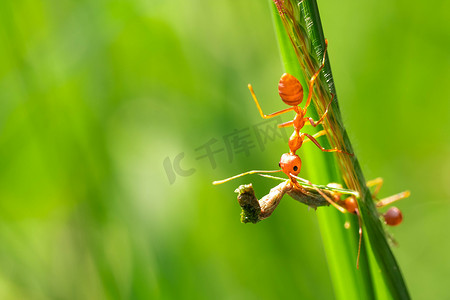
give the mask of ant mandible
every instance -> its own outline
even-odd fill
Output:
[[[325,130],[320,131],[314,135],[307,134],[299,131],[309,122],[314,128],[322,122],[328,113],[328,109],[335,95],[333,95],[322,117],[316,122],[310,117],[305,117],[308,108],[311,102],[313,91],[313,86],[316,79],[324,66],[325,62],[328,41],[325,39],[325,48],[322,63],[319,68],[309,81],[308,88],[308,96],[304,108],[298,107],[303,99],[303,88],[300,82],[292,74],[284,73],[281,77],[278,86],[279,94],[283,102],[291,107],[266,115],[263,112],[260,106],[251,84],[248,87],[256,104],[262,118],[266,119],[274,117],[293,110],[296,114],[293,120],[278,125],[279,128],[294,126],[294,133],[290,136],[288,144],[290,152],[282,155],[279,165],[283,171],[291,180],[296,181],[290,174],[296,175],[300,172],[301,164],[301,160],[295,152],[300,149],[307,136],[322,152],[335,152],[344,153],[349,155],[353,154],[337,149],[324,149],[315,138],[326,134]]]

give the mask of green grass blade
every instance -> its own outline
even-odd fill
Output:
[[[314,169],[308,168],[309,180],[322,184],[328,181],[345,182],[347,187],[358,191],[361,196],[359,203],[364,227],[364,241],[361,253],[360,270],[356,270],[355,262],[358,237],[357,230],[358,226],[356,220],[351,216],[344,216],[330,209],[318,212],[318,216],[330,271],[337,299],[365,299],[378,298],[409,299],[409,294],[397,263],[388,245],[382,225],[379,220],[376,208],[372,200],[370,192],[365,185],[365,179],[363,175],[356,156],[351,156],[339,154],[321,153],[316,149],[304,149],[306,165],[309,161],[314,163]],[[305,78],[309,78],[319,66],[318,62],[323,55],[324,47],[324,38],[316,1],[308,0],[300,3],[296,1],[277,1],[278,11],[274,4],[274,20],[284,64],[287,71],[300,79],[305,87]],[[314,105],[320,116],[331,99],[331,92],[335,95],[328,117],[328,121],[324,126],[328,133],[329,145],[323,142],[323,146],[342,149],[353,152],[352,148],[342,121],[337,101],[337,97],[328,58],[322,74],[317,80],[314,97]],[[345,230],[343,224],[347,217],[352,223],[352,230]]]

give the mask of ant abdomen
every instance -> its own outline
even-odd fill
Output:
[[[279,94],[283,101],[285,103],[290,106],[295,106],[299,105],[302,101],[303,97],[303,88],[299,80],[292,75],[285,72],[281,77],[279,82],[278,87]]]
[[[401,211],[396,207],[391,207],[387,212],[383,214],[384,219],[386,224],[390,226],[394,226],[398,225],[402,222],[403,218]]]

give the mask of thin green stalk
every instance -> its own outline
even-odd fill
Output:
[[[351,156],[344,154],[321,153],[316,149],[306,148],[302,152],[305,153],[304,165],[315,165],[308,168],[309,179],[315,183],[338,182],[344,183],[347,187],[360,193],[359,205],[364,229],[359,271],[355,263],[359,236],[358,231],[358,223],[356,217],[342,214],[331,208],[317,212],[332,280],[334,284],[336,299],[374,299],[378,298],[409,299],[409,294],[397,263],[391,251],[370,192],[365,184],[365,180],[356,156]],[[301,2],[293,0],[275,1],[277,5],[273,5],[275,26],[286,71],[300,79],[305,87],[305,78],[310,78],[318,68],[323,54],[325,43],[316,0],[306,0]],[[353,153],[352,147],[342,122],[329,61],[327,56],[325,66],[315,85],[314,96],[314,106],[317,114],[322,115],[333,94],[334,98],[325,123],[329,145],[322,141],[324,147],[338,148]],[[343,225],[346,220],[351,221],[351,230],[346,230]]]

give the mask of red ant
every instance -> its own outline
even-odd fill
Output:
[[[295,129],[289,140],[289,146],[290,152],[282,155],[279,165],[285,174],[295,181],[289,174],[298,175],[301,168],[301,160],[295,152],[301,147],[306,137],[310,140],[320,149],[324,152],[337,152],[354,155],[338,149],[324,149],[315,138],[326,134],[325,130],[320,131],[314,135],[307,134],[299,131],[309,122],[314,128],[322,122],[328,113],[328,109],[334,97],[334,94],[321,118],[316,122],[310,117],[305,117],[313,95],[313,86],[315,81],[325,64],[326,52],[328,43],[325,39],[325,48],[322,63],[319,68],[309,81],[308,88],[308,95],[304,108],[298,107],[303,99],[303,88],[300,82],[292,75],[285,73],[281,76],[278,87],[279,94],[283,102],[292,107],[290,107],[265,116],[250,83],[248,87],[256,104],[262,118],[266,119],[274,117],[293,110],[296,114],[293,120],[278,125],[279,128],[288,127],[292,125]]]
[[[297,78],[285,72],[281,77],[278,87],[279,94],[283,102],[291,106],[291,107],[278,111],[268,115],[264,114],[260,106],[251,84],[247,85],[250,91],[261,115],[265,119],[274,117],[292,110],[294,110],[296,114],[293,120],[278,125],[279,128],[294,126],[294,131],[289,140],[289,146],[290,152],[282,155],[280,159],[279,166],[282,170],[272,171],[251,171],[240,174],[221,181],[214,181],[213,184],[220,184],[233,179],[249,174],[261,173],[284,172],[295,185],[296,181],[295,177],[300,173],[302,163],[300,157],[295,153],[302,145],[306,137],[324,152],[337,152],[354,155],[338,149],[324,149],[315,138],[326,134],[325,129],[313,135],[308,134],[299,131],[309,122],[314,128],[324,120],[328,112],[328,108],[334,98],[334,94],[328,105],[326,110],[320,119],[316,122],[310,117],[305,117],[313,95],[313,86],[315,81],[325,64],[326,54],[328,43],[325,39],[325,48],[321,65],[314,75],[309,79],[307,100],[304,108],[298,107],[303,99],[303,87]],[[343,208],[330,201],[330,203],[342,212],[345,212]]]

